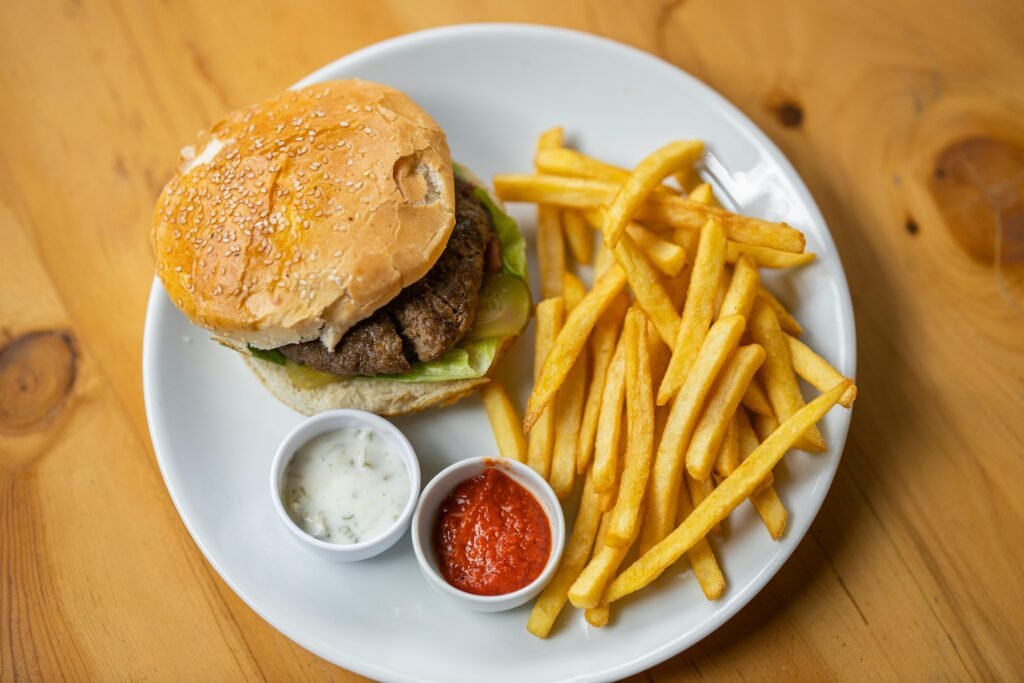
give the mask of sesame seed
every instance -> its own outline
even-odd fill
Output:
[[[345,128],[349,127],[350,123],[347,121],[345,121],[344,120],[339,122],[340,127]]]

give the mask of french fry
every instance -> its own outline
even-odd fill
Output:
[[[586,293],[586,288],[580,278],[573,273],[569,272],[563,273],[562,295],[565,300],[566,312],[571,311],[582,299]]]
[[[702,481],[696,480],[687,473],[684,473],[684,483],[687,488],[694,505],[697,506],[715,490],[715,482],[710,478]],[[710,532],[715,535],[722,535],[721,522],[712,525]]]
[[[677,182],[684,192],[690,193],[696,188],[700,186],[703,182],[698,172],[696,165],[695,165],[677,172],[673,175]]]
[[[793,445],[797,438],[820,420],[831,408],[848,386],[844,382],[813,400],[784,422],[776,432],[763,443],[690,514],[685,521],[660,543],[642,556],[612,582],[605,596],[606,602],[611,603],[649,584],[708,532],[715,524],[720,522],[744,500],[752,494],[759,484]]]
[[[758,513],[773,540],[778,540],[784,532],[787,522],[788,514],[774,487],[770,485],[750,495],[750,501]]]
[[[740,461],[739,450],[738,429],[737,425],[738,415],[744,411],[736,410],[734,416],[729,422],[715,458],[714,467],[714,474],[722,478],[727,477],[738,465]]]
[[[634,536],[641,512],[641,506],[651,470],[651,462],[653,454],[654,408],[646,317],[641,310],[632,309],[627,314],[625,326],[627,441],[627,447],[617,500],[612,511],[605,543],[611,546],[627,546]]]
[[[480,395],[486,410],[499,451],[503,457],[520,462],[525,462],[527,449],[526,440],[521,428],[521,422],[516,409],[503,384],[493,379],[481,388]]]
[[[585,619],[589,625],[599,628],[606,626],[610,618],[610,606],[606,603],[602,603],[596,607],[587,609],[584,611]]]
[[[663,238],[653,231],[635,222],[631,221],[627,224],[626,231],[655,267],[664,274],[671,277],[677,275],[687,263],[687,252],[682,246],[674,242]],[[581,212],[591,227],[600,231],[603,221],[601,208],[585,210]]]
[[[847,379],[823,358],[801,341],[786,333],[786,339],[795,373],[820,391],[824,391]],[[851,383],[849,388],[839,400],[840,405],[850,408],[857,395],[857,388],[855,384]]]
[[[585,396],[587,374],[587,349],[584,348],[559,391],[555,420],[555,438],[550,471],[549,482],[559,500],[563,500],[571,494],[575,479],[579,433]]]
[[[598,278],[614,265],[615,261],[613,253],[605,247],[602,240],[598,245],[598,250],[594,260],[594,277]]]
[[[621,335],[617,343],[607,373],[603,389],[595,439],[593,473],[595,490],[599,492],[608,492],[616,484],[619,451],[621,438],[623,410],[626,378],[625,335]]]
[[[561,328],[564,315],[564,299],[557,297],[541,301],[536,307],[536,320],[534,377],[535,383],[540,376],[544,362],[550,351]],[[554,438],[554,429],[555,407],[551,406],[542,413],[535,422],[533,430],[529,433],[526,463],[546,480],[549,476]]]
[[[676,514],[677,498],[684,465],[684,452],[699,418],[705,399],[710,392],[715,380],[738,344],[744,328],[743,317],[733,316],[719,321],[713,325],[701,347],[690,373],[672,404],[658,447],[654,463],[650,488],[647,494],[645,524],[641,536],[641,547],[653,547],[671,530]]]
[[[542,298],[562,296],[562,279],[565,272],[565,261],[563,231],[560,212],[557,207],[537,206],[537,244],[541,291]],[[537,141],[537,150],[562,147],[564,140],[564,130],[560,125],[542,132]]]
[[[700,481],[708,480],[726,431],[738,407],[748,384],[765,359],[765,350],[754,344],[739,348],[722,371],[714,389],[707,399],[707,404],[694,432],[687,449],[685,461],[689,475]]]
[[[726,294],[718,313],[718,318],[734,315],[748,316],[757,297],[760,280],[759,274],[756,266],[749,256],[742,255],[736,263]]]
[[[594,491],[592,476],[588,475],[585,481],[574,526],[565,547],[560,564],[551,580],[539,596],[531,612],[527,627],[530,633],[544,639],[549,635],[555,621],[568,599],[568,591],[577,578],[589,559],[602,514],[599,508],[598,494]]]
[[[753,452],[762,441],[755,432],[755,431],[746,412],[742,410],[738,410],[736,416],[737,436],[740,452],[740,460],[741,462]],[[774,474],[770,472],[762,482],[757,491],[763,490],[774,484]],[[777,429],[777,422],[771,430]]]
[[[576,467],[577,474],[583,474],[592,459],[605,384],[609,367],[612,361],[628,304],[628,296],[623,293],[616,297],[608,308],[598,320],[592,333],[591,349],[592,353],[592,371],[580,428]]]
[[[564,147],[564,128],[561,126],[555,126],[541,133],[538,137],[536,149],[538,153],[542,150],[553,149],[558,149]]]
[[[797,412],[804,403],[793,369],[788,346],[774,310],[760,298],[751,313],[749,330],[754,341],[762,346],[766,353],[765,361],[760,373],[773,411],[780,421],[784,421]],[[812,425],[807,434],[801,436],[797,443],[798,448],[814,452],[822,452],[826,450],[825,442],[818,428]]]
[[[670,277],[677,275],[687,263],[687,252],[683,247],[668,240],[664,239],[654,232],[636,223],[631,222],[627,225],[626,232],[650,260],[661,272]]]
[[[773,476],[770,472],[750,497],[751,502],[761,518],[772,539],[777,540],[781,537],[787,523],[787,512],[773,486]],[[743,410],[738,410],[735,421],[740,453],[740,462],[746,460],[760,444]]]
[[[721,207],[721,205],[715,197],[711,185],[705,182],[701,182],[688,191],[688,197],[694,201],[713,206]]]
[[[814,261],[816,257],[815,253],[808,252],[796,253],[760,246],[745,244],[731,240],[726,241],[726,262],[732,264],[737,263],[741,254],[746,254],[759,268],[782,269],[800,266]],[[673,241],[689,251],[694,248],[699,234],[689,228],[678,228],[673,235]]]
[[[631,288],[637,301],[657,328],[659,334],[666,344],[671,345],[679,333],[680,318],[657,273],[629,235],[623,235],[614,249],[614,255],[619,265],[625,272]]]
[[[774,269],[782,269],[800,266],[816,260],[816,255],[812,252],[794,253],[765,247],[739,243],[734,241],[728,241],[726,247],[726,259],[728,263],[737,263],[741,255],[747,255],[758,267]]]
[[[719,221],[710,220],[701,234],[695,257],[678,333],[672,343],[673,352],[669,365],[658,389],[657,400],[658,405],[665,405],[682,385],[706,335],[713,316],[714,295],[724,268],[724,235]]]
[[[592,259],[594,240],[588,224],[579,211],[571,210],[564,210],[562,216],[565,236],[571,252],[578,263],[583,264],[590,264]]]
[[[660,148],[641,161],[622,185],[609,205],[603,230],[605,244],[614,248],[624,231],[627,223],[650,194],[665,178],[679,170],[690,166],[703,155],[704,147],[703,143],[698,141],[681,141],[670,143]]]
[[[743,404],[754,413],[770,416],[773,415],[770,404],[766,395],[755,375],[755,377],[748,386],[743,398]]]
[[[540,173],[586,178],[605,181],[617,184],[623,184],[630,176],[630,172],[625,169],[599,160],[576,151],[564,148],[539,150],[535,157],[535,166]],[[657,186],[653,192],[675,194],[671,188],[664,186]]]
[[[791,335],[799,337],[803,335],[804,331],[800,324],[777,298],[770,292],[762,286],[759,290],[758,298],[772,308],[778,319],[780,326],[783,330]]]
[[[541,292],[542,298],[550,298],[562,295],[563,276],[566,272],[565,267],[564,241],[560,213],[557,207],[541,205],[537,207],[537,245]]]
[[[597,607],[607,585],[614,576],[635,540],[642,521],[642,511],[634,528],[634,532],[625,545],[616,547],[607,545],[607,534],[603,540],[600,534],[592,557],[570,589],[568,595],[569,600],[575,607],[588,609]],[[613,513],[606,513],[602,522],[610,527]]]
[[[732,276],[732,267],[725,265],[723,259],[723,264],[724,268],[719,280],[718,285],[715,292],[713,310],[713,315],[712,320],[718,319]]]
[[[706,538],[700,538],[687,552],[687,556],[699,584],[707,600],[717,600],[725,590],[726,582],[710,544]],[[683,486],[678,495],[676,526],[682,524],[693,511],[693,506],[688,489]],[[641,548],[642,554],[648,550]]]
[[[653,193],[639,208],[635,216],[637,220],[666,224],[674,228],[686,228],[692,231],[700,231],[710,217],[716,217],[722,222],[727,238],[737,242],[800,254],[804,252],[805,240],[803,234],[787,225],[744,216],[671,194]],[[620,187],[616,184],[603,181],[553,175],[503,174],[493,178],[496,193],[502,200],[540,203],[580,209],[593,208],[611,202]]]
[[[758,414],[754,416],[754,426],[758,439],[762,442],[766,440],[772,433],[778,429],[779,423],[774,414],[770,415],[764,415]]]
[[[586,343],[590,333],[600,316],[613,300],[624,289],[626,281],[625,271],[615,266],[598,279],[594,286],[569,314],[563,327],[544,361],[540,374],[535,380],[535,384],[527,405],[523,429],[528,432],[539,417],[567,376]]]

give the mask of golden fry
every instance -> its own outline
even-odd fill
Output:
[[[584,613],[586,620],[590,626],[600,628],[606,626],[609,621],[610,615],[610,606],[606,603],[602,603],[596,607],[586,609]]]
[[[608,369],[602,396],[595,441],[593,473],[596,491],[607,492],[616,484],[623,417],[623,408],[625,396],[626,376],[625,334],[619,338]]]
[[[738,465],[740,461],[739,450],[738,429],[737,425],[738,415],[744,411],[736,410],[734,416],[729,422],[715,458],[714,467],[714,474],[722,478],[728,476]]]
[[[748,316],[757,297],[760,279],[756,265],[748,256],[743,255],[736,263],[726,294],[718,313],[718,318],[734,315]]]
[[[782,269],[800,266],[816,260],[816,255],[812,252],[795,253],[765,247],[739,243],[734,241],[728,241],[726,247],[726,262],[731,263],[737,263],[741,255],[745,255],[749,258],[759,267],[774,269]]]
[[[555,437],[549,477],[549,482],[559,500],[563,500],[571,494],[575,479],[578,443],[587,377],[587,350],[584,348],[559,391],[555,420]]]
[[[641,540],[641,547],[651,547],[660,541],[671,529],[675,519],[678,493],[684,467],[684,452],[699,418],[706,398],[719,374],[738,344],[744,328],[743,317],[733,316],[719,321],[713,325],[700,349],[691,371],[672,404],[658,447],[653,469],[652,480],[645,505],[647,509]]]
[[[671,143],[655,151],[638,164],[626,181],[622,184],[608,208],[605,224],[603,230],[605,243],[610,247],[614,247],[624,231],[627,223],[655,188],[669,175],[692,165],[703,155],[704,147],[703,143],[698,141],[681,141]]]
[[[773,415],[769,401],[756,376],[748,386],[743,398],[743,404],[753,412],[762,415]]]
[[[753,452],[761,442],[752,425],[747,414],[744,410],[738,410],[736,415],[737,437],[741,462]],[[761,483],[756,491],[761,492],[774,484],[774,475],[770,472],[765,479]],[[777,427],[777,422],[772,430]]]
[[[524,430],[529,431],[567,376],[586,343],[590,333],[600,316],[613,300],[624,289],[627,279],[622,268],[614,267],[598,279],[594,286],[569,314],[563,327],[546,358],[527,405],[524,421]]]
[[[562,288],[567,312],[575,308],[586,294],[586,287],[577,275],[566,271],[563,275],[563,281]]]
[[[758,294],[758,298],[772,308],[776,315],[782,329],[786,332],[794,336],[802,336],[804,332],[803,328],[799,323],[778,299],[765,288],[761,287]]]
[[[648,335],[646,316],[640,310],[632,309],[627,314],[625,325],[627,444],[617,500],[612,512],[605,544],[612,546],[626,546],[634,536],[641,512],[641,506],[650,474],[653,449],[654,414]]]
[[[565,210],[562,215],[564,230],[567,242],[576,261],[581,264],[590,264],[593,256],[594,239],[590,228],[580,212],[572,210]]]
[[[805,240],[802,233],[785,224],[747,217],[671,194],[655,192],[639,207],[635,219],[670,225],[674,228],[686,228],[692,231],[700,231],[710,217],[714,217],[720,220],[729,239],[737,242],[800,254],[804,252]],[[595,208],[612,200],[620,187],[614,183],[580,178],[549,175],[503,174],[494,177],[495,191],[502,200],[529,202],[581,209]]]
[[[750,381],[765,359],[765,350],[758,345],[752,344],[738,349],[722,371],[713,391],[708,397],[705,409],[695,429],[687,449],[685,460],[689,474],[700,482],[709,478],[722,441]]]
[[[650,260],[661,272],[670,277],[678,275],[687,262],[687,252],[683,247],[670,241],[664,239],[654,232],[638,224],[631,222],[627,225],[626,232]]]
[[[744,500],[750,496],[765,477],[793,445],[797,438],[820,420],[834,405],[847,387],[845,383],[821,395],[794,414],[703,501],[686,520],[661,542],[645,554],[614,580],[605,595],[606,602],[611,603],[649,584],[699,540],[705,537],[712,527],[723,520]]]
[[[749,330],[754,341],[762,346],[767,354],[761,374],[772,410],[780,421],[784,421],[799,410],[804,403],[792,365],[788,346],[774,311],[763,299],[759,299],[751,314]],[[798,440],[797,448],[815,452],[823,452],[826,448],[824,440],[818,428],[812,425],[810,430]]]
[[[536,149],[538,153],[542,150],[555,149],[562,148],[564,144],[564,130],[562,126],[556,126],[541,133],[538,138]]]
[[[706,598],[710,600],[717,600],[725,590],[726,581],[709,542],[706,538],[700,538],[687,552],[687,556],[696,577]],[[693,506],[688,489],[683,486],[678,495],[676,526],[682,524],[693,511]],[[640,552],[647,552],[643,547]]]
[[[684,482],[692,499],[693,505],[698,505],[714,491],[715,487],[715,483],[711,478],[701,481],[696,480],[687,473],[684,473]],[[710,533],[717,535],[722,535],[721,523],[717,523],[711,527]]]
[[[690,189],[687,196],[692,200],[712,206],[721,207],[721,205],[715,197],[711,185],[705,182],[701,182]]]
[[[613,253],[605,247],[602,240],[598,245],[598,250],[594,260],[594,277],[598,278],[606,272],[610,268],[615,265],[615,261]]]
[[[847,379],[823,358],[801,341],[786,333],[786,339],[790,353],[794,371],[799,376],[820,391],[825,391]],[[849,388],[839,401],[840,405],[850,408],[857,395],[857,386],[851,383]]]
[[[764,415],[758,414],[754,415],[755,421],[754,426],[758,439],[762,442],[768,438],[779,427],[779,423],[774,414],[770,415]]]
[[[537,206],[537,245],[540,276],[541,296],[546,299],[562,295],[563,277],[566,271],[565,261],[563,232],[559,208],[550,206]]]
[[[633,534],[625,545],[616,547],[607,545],[607,533],[603,540],[600,533],[591,559],[568,592],[569,601],[576,607],[588,609],[597,607],[607,585],[613,578],[636,538],[636,534],[642,523],[642,512],[634,529]],[[610,527],[613,513],[605,513],[602,524]]]
[[[706,335],[713,316],[714,296],[724,268],[724,247],[725,239],[720,222],[711,219],[702,231],[697,249],[678,333],[672,343],[673,352],[669,365],[658,389],[657,400],[658,405],[665,405],[682,385]]]
[[[520,462],[525,462],[527,450],[526,439],[521,429],[521,423],[516,409],[504,385],[493,379],[481,388],[480,395],[486,410],[499,451],[503,457]]]
[[[592,477],[588,475],[585,481],[574,526],[566,544],[561,561],[555,574],[538,598],[531,612],[527,627],[530,633],[541,638],[547,638],[558,615],[567,601],[569,589],[575,581],[586,564],[591,552],[601,518],[597,493],[594,491]]]
[[[629,235],[623,235],[619,242],[614,248],[614,254],[619,265],[625,271],[631,288],[637,301],[657,328],[659,334],[666,344],[671,345],[678,334],[680,322],[679,316],[657,273]]]
[[[561,328],[564,315],[564,299],[557,297],[541,301],[536,307],[536,319],[534,381],[538,379],[547,356]],[[529,434],[527,454],[527,464],[544,478],[548,479],[554,440],[554,429],[555,407],[551,406],[542,413]]]
[[[677,275],[685,267],[687,260],[687,253],[684,247],[672,241],[665,239],[653,231],[637,223],[630,221],[627,225],[626,232],[634,241],[654,266],[663,273],[671,277]],[[582,212],[590,226],[600,230],[603,221],[603,211],[599,209],[590,209]]]
[[[590,383],[587,393],[579,435],[576,468],[578,474],[583,474],[590,462],[593,455],[604,390],[609,367],[612,362],[624,317],[628,304],[628,295],[621,293],[598,320],[593,331],[591,347],[593,361]]]

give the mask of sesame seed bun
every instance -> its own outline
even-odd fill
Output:
[[[182,164],[161,194],[154,212],[152,242],[159,276],[172,301],[193,321],[229,344],[267,349],[317,339],[332,349],[351,326],[369,316],[427,273],[443,252],[454,225],[454,178],[446,136],[434,120],[405,94],[385,86],[357,79],[315,84],[233,112],[199,135],[196,145],[182,149]]]

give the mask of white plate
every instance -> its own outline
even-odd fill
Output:
[[[849,411],[835,409],[822,425],[831,449],[822,456],[793,451],[779,468],[779,491],[791,516],[784,539],[773,543],[748,504],[730,518],[728,540],[715,542],[729,588],[718,602],[706,602],[684,562],[666,572],[654,587],[616,605],[610,626],[592,630],[575,610],[567,610],[549,640],[539,640],[525,631],[529,606],[501,614],[468,613],[431,589],[420,576],[408,537],[377,559],[346,566],[320,561],[301,550],[275,517],[266,486],[269,465],[279,441],[301,418],[267,394],[239,359],[187,322],[155,282],[149,303],[144,343],[144,383],[147,414],[157,457],[171,496],[191,534],[215,569],[252,608],[291,639],[326,659],[373,678],[410,681],[578,681],[620,678],[657,664],[700,640],[736,613],[767,583],[800,542],[824,499],[834,475],[848,429]],[[855,371],[854,325],[848,289],[834,243],[807,189],[776,147],[744,116],[709,88],[667,63],[629,47],[585,34],[530,26],[482,25],[446,28],[401,37],[358,51],[311,75],[300,83],[357,76],[401,88],[428,110],[447,131],[453,155],[486,179],[499,172],[529,171],[536,134],[554,124],[564,124],[573,145],[626,167],[667,140],[703,138],[721,165],[715,172],[734,201],[752,215],[787,221],[807,234],[808,247],[820,256],[815,264],[774,280],[771,285],[805,325],[809,342],[848,376]],[[396,420],[421,456],[424,483],[453,460],[496,452],[484,412],[475,397],[448,409]],[[520,341],[502,369],[511,380],[529,375],[529,342]],[[532,240],[532,210],[522,205],[512,207]]]

